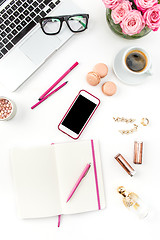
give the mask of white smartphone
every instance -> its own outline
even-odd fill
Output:
[[[88,92],[84,90],[81,90],[78,94],[69,108],[61,121],[58,126],[58,129],[69,136],[74,139],[78,139],[84,129],[88,123],[91,118],[98,107],[100,103],[100,101],[99,99]]]

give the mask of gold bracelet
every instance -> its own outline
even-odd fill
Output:
[[[119,131],[123,136],[123,134],[127,134],[127,135],[132,133],[136,131],[137,131],[138,127],[138,125],[134,124],[134,128],[133,128],[129,130],[119,130]]]
[[[136,119],[129,118],[129,119],[122,117],[123,118],[117,117],[118,118],[113,117],[114,121],[116,122],[120,122],[131,123],[135,122]]]

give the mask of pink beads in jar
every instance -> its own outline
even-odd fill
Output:
[[[14,102],[9,99],[5,97],[0,97],[0,121],[9,120],[15,116],[16,111],[16,107]]]

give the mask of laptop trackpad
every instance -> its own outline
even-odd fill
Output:
[[[20,47],[20,48],[25,55],[33,62],[38,65],[44,62],[46,58],[58,48],[61,42],[59,38],[56,36],[52,35],[50,36],[43,33],[41,29],[38,29],[37,31],[33,33],[33,35],[26,40]]]

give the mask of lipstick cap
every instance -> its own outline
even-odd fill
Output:
[[[134,144],[134,161],[133,159],[134,164],[142,164],[142,158],[143,146],[143,142],[141,141],[135,141]]]
[[[125,159],[121,154],[117,154],[115,157],[115,158],[118,162],[130,176],[133,176],[136,172]]]

